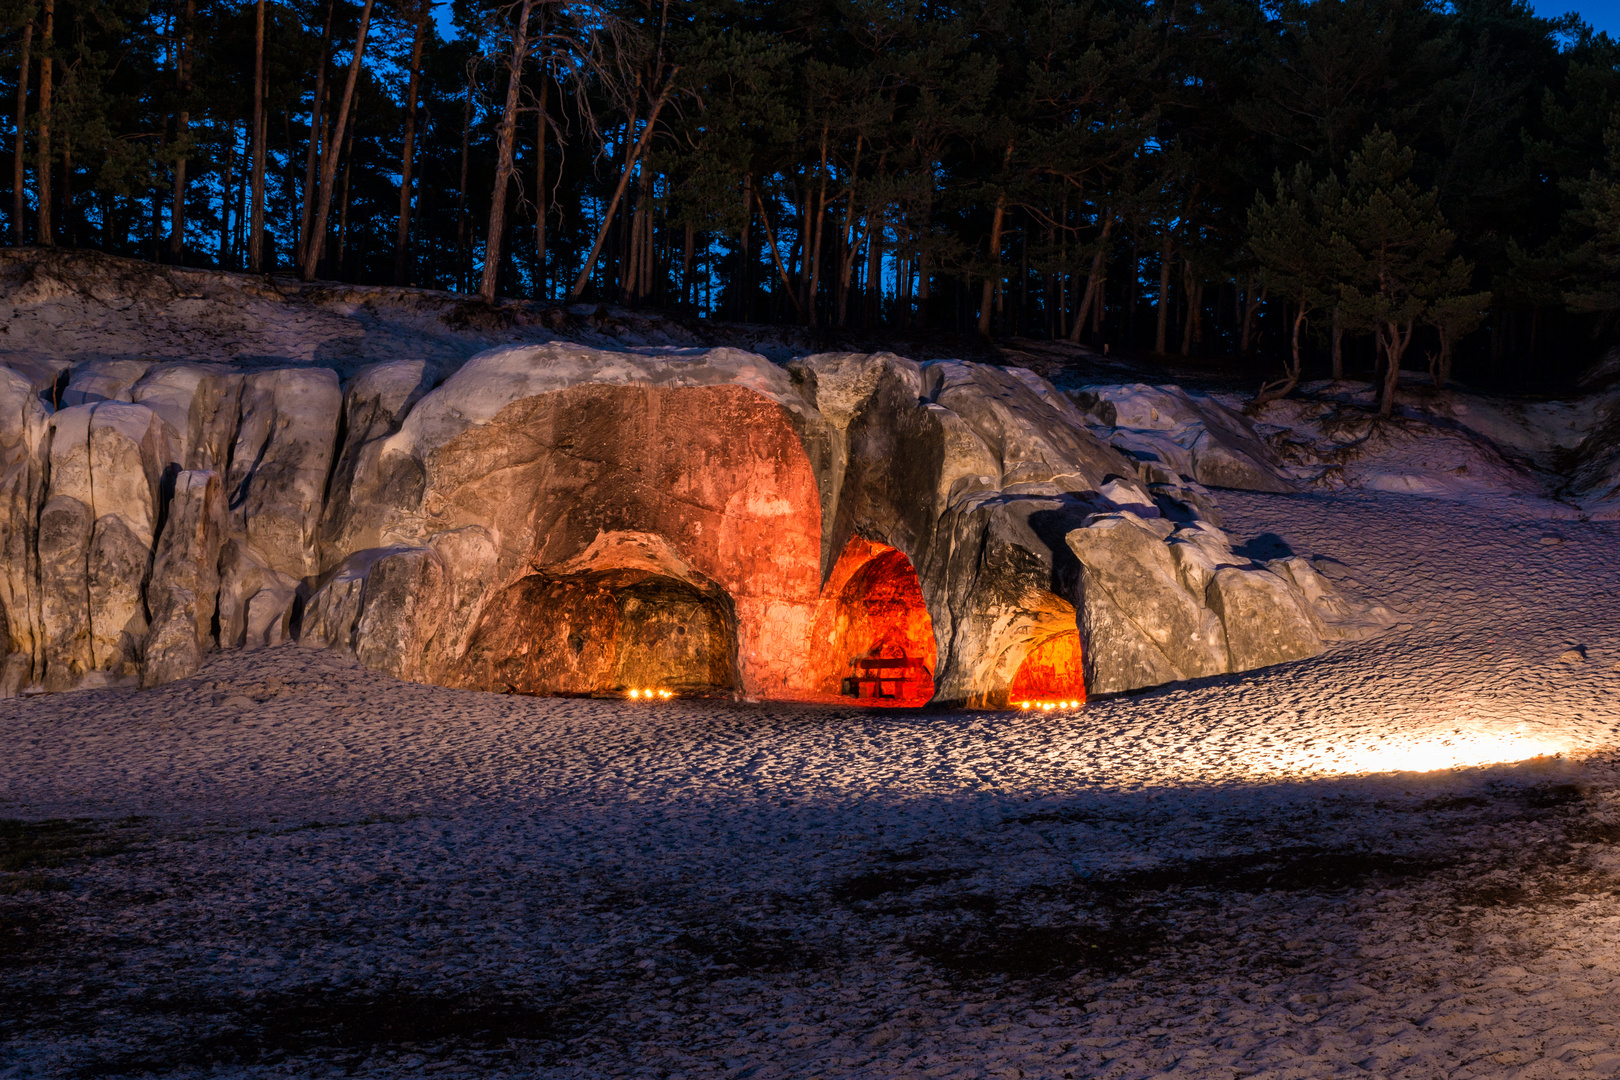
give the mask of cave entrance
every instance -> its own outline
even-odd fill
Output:
[[[817,697],[855,698],[879,706],[919,706],[933,698],[937,651],[932,622],[927,610],[916,571],[904,553],[888,545],[855,538],[844,548],[825,587],[813,626],[810,668]]]
[[[714,584],[624,567],[557,576],[540,574],[527,576],[505,590],[482,621],[467,649],[468,682],[483,688],[530,694],[574,696],[628,696],[631,691],[661,691],[680,696],[730,696],[737,688],[737,620],[729,597]]]
[[[1077,630],[1068,630],[1038,641],[1029,648],[1009,687],[1009,703],[1016,707],[1032,707],[1051,706],[1059,702],[1083,703],[1086,698],[1082,662],[1082,644]]]

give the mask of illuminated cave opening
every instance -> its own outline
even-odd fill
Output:
[[[1082,644],[1077,630],[1070,630],[1045,639],[1030,647],[1015,675],[1009,689],[1009,703],[1019,708],[1027,702],[1035,706],[1048,705],[1057,702],[1085,702],[1085,690],[1082,666]]]
[[[925,605],[917,573],[904,553],[887,545],[856,538],[846,546],[825,586],[812,631],[810,667],[816,697],[835,696],[881,706],[919,706],[933,697],[937,652],[932,623]]]
[[[717,586],[654,573],[642,568],[613,568],[559,576],[532,574],[505,590],[483,619],[467,649],[468,684],[525,694],[575,696],[628,696],[629,690],[663,690],[682,697],[731,694],[737,687],[737,621],[730,599]]]

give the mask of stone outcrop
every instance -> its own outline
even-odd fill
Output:
[[[124,682],[153,685],[194,673],[208,650],[284,644],[337,650],[397,677],[495,691],[591,694],[649,685],[683,693],[789,697],[836,692],[865,670],[912,671],[938,704],[1003,706],[1025,660],[1040,651],[1048,674],[1079,648],[1090,692],[1115,692],[1297,659],[1384,625],[1380,612],[1341,594],[1303,558],[1259,566],[1232,553],[1205,484],[1285,487],[1235,417],[1184,396],[1137,386],[1075,402],[1027,370],[876,354],[816,354],[781,364],[735,349],[641,352],[558,343],[490,348],[453,371],[408,358],[359,366],[341,380],[335,369],[116,359],[78,365],[45,396],[34,373],[0,368],[0,604],[9,654],[0,668],[0,693]],[[1155,454],[1121,452],[1121,431],[1158,431]]]
[[[1155,483],[1175,483],[1178,478],[1189,479],[1203,486],[1274,492],[1300,490],[1282,462],[1250,420],[1208,396],[1189,394],[1178,386],[1134,385],[1092,388],[1074,395],[1095,435],[1141,462],[1148,477]]]

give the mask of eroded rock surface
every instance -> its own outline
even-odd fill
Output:
[[[916,362],[893,354],[818,354],[779,364],[740,349],[612,349],[558,341],[497,346],[452,365],[441,352],[349,365],[109,356],[63,369],[51,358],[13,357],[0,372],[0,597],[8,654],[0,671],[0,694],[136,680],[147,686],[190,675],[210,649],[263,647],[290,641],[341,652],[401,678],[498,691],[603,695],[638,687],[770,698],[845,692],[862,670],[917,672],[908,687],[943,704],[1004,706],[1027,658],[1052,682],[1081,662],[1091,693],[1114,692],[1296,659],[1387,625],[1386,613],[1344,594],[1300,557],[1262,566],[1232,552],[1207,486],[1292,487],[1246,421],[1215,403],[1158,387],[1103,388],[1077,403],[1031,371],[955,361]]]

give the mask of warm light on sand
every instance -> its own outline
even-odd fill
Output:
[[[1074,700],[1046,701],[1023,701],[1019,703],[1019,708],[1023,710],[1037,709],[1047,711],[1051,711],[1055,709],[1070,709],[1077,708],[1083,704],[1082,700]]]
[[[1375,744],[1334,748],[1320,755],[1312,755],[1299,764],[1333,772],[1369,773],[1396,772],[1423,772],[1516,762],[1566,753],[1569,748],[1562,742],[1544,735],[1518,732],[1479,732],[1458,728],[1426,737],[1381,740]]]
[[[664,689],[629,689],[628,697],[634,700],[651,700],[656,699],[669,700],[674,696],[672,692]]]

